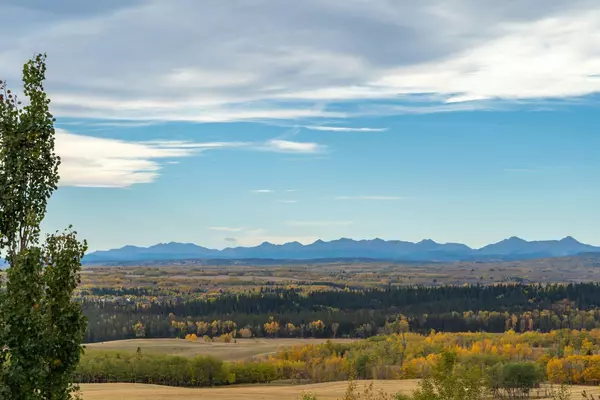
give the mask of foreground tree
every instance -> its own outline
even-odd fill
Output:
[[[77,241],[75,232],[69,231],[48,236],[44,244],[40,244],[40,225],[46,212],[47,202],[57,187],[60,160],[54,151],[54,119],[49,110],[49,101],[43,87],[46,68],[44,55],[38,55],[24,65],[23,72],[24,94],[28,99],[28,105],[22,107],[16,95],[8,89],[5,82],[0,81],[0,248],[10,266],[6,273],[6,280],[0,299],[0,399],[45,399],[60,400],[72,398],[75,388],[71,378],[81,356],[86,320],[79,305],[71,299],[78,284],[82,258],[86,249],[86,243]]]
[[[444,349],[440,355],[440,359],[431,372],[430,376],[426,378],[419,384],[419,388],[413,393],[412,400],[481,400],[485,398],[486,394],[486,389],[481,368],[475,367],[464,367],[458,363],[456,353]]]

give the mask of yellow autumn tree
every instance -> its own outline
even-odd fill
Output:
[[[568,372],[565,367],[563,360],[557,358],[553,358],[548,361],[546,368],[546,373],[548,378],[550,382],[554,383],[558,383],[560,384],[568,382]]]
[[[274,337],[278,335],[280,329],[280,325],[279,322],[275,321],[273,317],[270,317],[268,322],[264,324],[264,328],[266,335],[271,336],[269,337]]]

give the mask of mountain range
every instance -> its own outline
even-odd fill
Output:
[[[373,239],[369,240],[356,240],[344,238],[327,242],[319,240],[307,245],[295,242],[279,245],[266,242],[254,247],[232,247],[219,250],[211,249],[190,243],[161,243],[149,247],[127,246],[117,249],[89,253],[84,258],[84,263],[90,264],[141,261],[154,261],[197,259],[259,259],[292,260],[361,258],[362,259],[445,262],[454,261],[520,260],[538,258],[570,256],[585,253],[600,253],[600,247],[584,244],[569,236],[559,240],[527,241],[517,237],[513,237],[476,249],[457,243],[440,243],[427,239],[416,243],[396,240]]]

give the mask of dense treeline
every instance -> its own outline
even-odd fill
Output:
[[[585,384],[596,385],[600,382],[600,330],[580,331],[564,329],[548,333],[530,332],[518,334],[511,330],[504,334],[476,333],[431,333],[427,335],[404,333],[379,336],[357,342],[309,344],[280,349],[271,355],[258,357],[252,361],[225,362],[209,357],[200,356],[192,358],[165,355],[147,354],[141,350],[127,353],[119,352],[90,351],[85,354],[75,375],[78,382],[132,382],[161,384],[177,386],[211,386],[244,383],[266,383],[278,380],[289,380],[297,382],[321,382],[353,379],[409,379],[430,377],[446,351],[451,351],[462,366],[486,371],[486,376],[492,380],[491,385],[496,391],[507,389],[504,384],[508,378],[534,374],[535,382],[546,380],[555,383]]]
[[[90,322],[86,336],[87,342],[139,337],[183,337],[187,334],[207,335],[212,337],[227,333],[217,330],[202,332],[198,329],[199,323],[232,321],[237,328],[233,336],[246,337],[241,334],[259,337],[270,336],[299,337],[367,337],[386,331],[386,325],[397,319],[406,319],[410,331],[424,333],[432,330],[450,332],[478,331],[501,332],[511,329],[521,332],[533,330],[548,331],[561,328],[592,329],[600,326],[600,285],[589,283],[563,285],[528,285],[520,284],[424,287],[418,286],[360,290],[333,290],[306,292],[300,289],[269,288],[240,293],[223,293],[216,297],[180,298],[176,296],[161,298],[149,296],[144,290],[127,289],[129,296],[110,300],[84,297],[81,304]],[[269,330],[264,327],[272,317],[278,324],[279,329]],[[310,324],[321,320],[323,329],[314,329]]]
[[[250,383],[268,383],[278,378],[276,365],[264,362],[226,363],[213,357],[201,356],[190,358],[168,355],[114,352],[92,352],[83,357],[75,375],[75,381],[79,383],[109,383],[113,382],[158,384],[172,386],[187,386],[192,387],[213,386]]]

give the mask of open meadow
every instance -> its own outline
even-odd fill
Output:
[[[187,357],[204,356],[212,356],[227,361],[243,360],[273,354],[278,350],[288,347],[300,345],[319,344],[326,342],[326,339],[312,339],[279,338],[275,339],[258,338],[254,339],[236,339],[235,343],[192,341],[181,339],[139,339],[121,340],[86,344],[86,348],[92,351],[105,351],[136,352],[138,348],[144,353],[174,355]],[[354,341],[353,339],[333,339],[332,342],[345,343]]]

